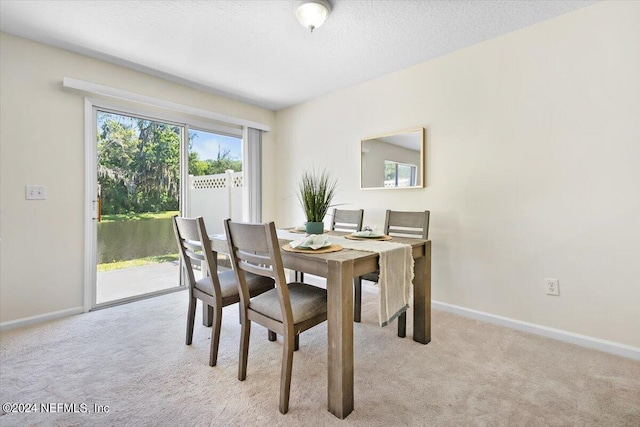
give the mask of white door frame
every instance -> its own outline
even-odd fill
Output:
[[[97,226],[94,224],[97,218],[97,144],[95,140],[96,132],[95,108],[93,101],[85,97],[84,102],[85,156],[85,215],[84,232],[85,236],[84,261],[84,298],[83,305],[85,313],[91,310],[95,297],[95,286],[97,274],[96,270],[97,258]]]

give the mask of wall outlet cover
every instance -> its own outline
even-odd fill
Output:
[[[546,294],[548,295],[559,296],[559,283],[558,279],[550,278],[545,278],[545,284]]]

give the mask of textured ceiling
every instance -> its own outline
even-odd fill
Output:
[[[6,32],[101,59],[273,110],[278,110],[421,62],[588,5],[595,1],[418,1],[331,0],[333,10],[324,25],[311,33],[299,25],[294,16],[295,1],[22,1],[0,0],[0,30]]]

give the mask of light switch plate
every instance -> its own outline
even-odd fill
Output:
[[[27,185],[25,191],[25,196],[26,200],[46,200],[46,187],[39,185]]]

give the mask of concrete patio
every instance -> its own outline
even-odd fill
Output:
[[[144,266],[100,272],[97,273],[96,300],[98,304],[135,296],[142,295],[179,286],[179,265],[178,261],[150,264]]]

